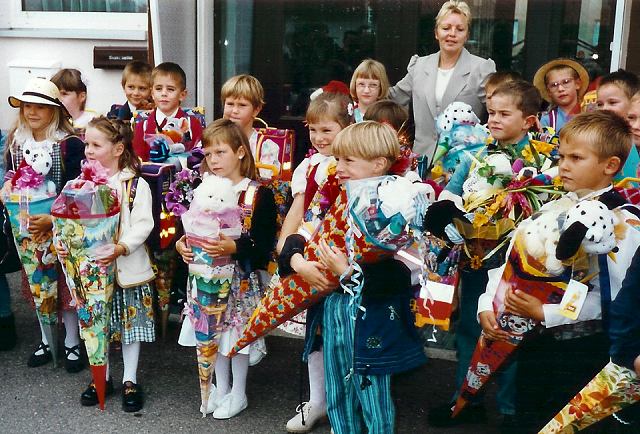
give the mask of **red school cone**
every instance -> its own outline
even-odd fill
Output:
[[[92,374],[100,409],[104,411],[105,407],[106,383],[106,365],[92,365],[90,366]]]

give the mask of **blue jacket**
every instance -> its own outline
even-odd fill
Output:
[[[388,259],[372,264],[362,264],[364,283],[362,305],[366,310],[366,315],[359,314],[356,319],[354,345],[354,370],[361,375],[378,375],[399,373],[413,369],[425,363],[426,357],[414,323],[415,318],[410,306],[412,295],[410,271],[403,263],[394,259]],[[320,303],[307,312],[307,332],[305,343],[304,359],[318,346],[316,330],[322,324],[323,307]]]

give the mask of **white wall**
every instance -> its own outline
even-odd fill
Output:
[[[87,107],[102,113],[106,112],[112,103],[123,103],[125,99],[120,83],[122,70],[93,69],[93,46],[141,46],[146,47],[146,41],[100,40],[70,39],[32,38],[0,37],[0,50],[2,54],[0,62],[0,129],[9,129],[13,123],[16,115],[16,110],[9,106],[7,100],[10,92],[9,73],[8,64],[17,59],[36,59],[40,62],[44,60],[51,61],[59,61],[63,67],[79,69],[86,78],[88,89],[88,96]]]

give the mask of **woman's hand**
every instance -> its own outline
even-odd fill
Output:
[[[331,289],[331,285],[329,281],[322,272],[325,268],[322,264],[318,262],[305,260],[301,254],[297,253],[291,257],[291,268],[312,286],[324,291]]]
[[[44,214],[40,214],[36,215],[29,215],[29,224],[28,231],[36,237],[40,237],[46,234],[52,230],[53,226],[53,219],[51,215]]]
[[[126,251],[125,247],[117,243],[114,247],[113,252],[110,254],[97,259],[97,261],[100,265],[107,266],[113,262],[120,256],[125,255]]]
[[[176,243],[176,250],[181,256],[184,262],[188,264],[192,262],[194,258],[194,255],[190,247],[186,243],[186,236],[183,235]]]
[[[212,241],[208,243],[203,246],[203,250],[213,258],[224,256],[229,256],[236,253],[236,244],[234,240],[221,233],[218,240]]]
[[[501,341],[508,342],[509,334],[505,331],[500,329],[497,323],[495,313],[492,311],[484,311],[479,313],[480,324],[483,330],[484,336],[488,339],[494,341]]]
[[[325,240],[321,240],[318,247],[318,255],[320,259],[320,263],[326,268],[327,268],[334,274],[339,277],[349,268],[349,262],[347,257],[341,250],[334,246],[329,246]]]

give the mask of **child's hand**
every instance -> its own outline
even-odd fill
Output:
[[[69,255],[69,253],[67,249],[64,245],[60,240],[57,240],[54,245],[57,255],[59,258],[61,262],[66,259]]]
[[[319,244],[318,255],[320,259],[320,263],[334,274],[340,276],[349,268],[349,264],[347,256],[335,246],[330,247],[325,240],[321,240]]]
[[[11,194],[12,188],[12,184],[11,180],[6,180],[8,181],[5,181],[0,192],[0,199],[4,198],[5,196]]]
[[[534,297],[519,290],[508,289],[506,293],[505,302],[505,309],[510,312],[525,318],[531,318],[540,321],[544,321],[544,313],[541,301]]]
[[[53,220],[51,216],[46,214],[40,214],[36,215],[29,215],[29,232],[35,236],[39,237],[44,235],[51,231],[53,227]]]
[[[640,378],[640,355],[638,356],[637,356],[634,362],[634,368],[637,376],[638,375]]]
[[[484,311],[479,313],[480,324],[483,330],[485,338],[494,341],[507,341],[510,335],[505,331],[500,329],[497,323],[495,313],[492,311]]]
[[[305,260],[299,252],[291,257],[291,266],[294,271],[302,276],[301,277],[311,285],[323,291],[327,291],[331,288],[329,280],[324,275],[321,270],[323,270],[324,266],[318,262],[310,261]]]
[[[108,266],[120,256],[124,255],[126,253],[126,249],[121,244],[115,244],[114,248],[112,253],[102,257],[97,258],[97,262],[101,265]]]
[[[203,250],[212,257],[214,258],[222,256],[229,256],[236,253],[236,244],[234,240],[221,233],[219,234],[219,240],[211,241],[210,243],[203,245]]]
[[[194,254],[193,254],[191,249],[186,243],[186,236],[183,235],[176,243],[176,250],[181,256],[184,262],[188,264],[192,262],[194,258]]]

